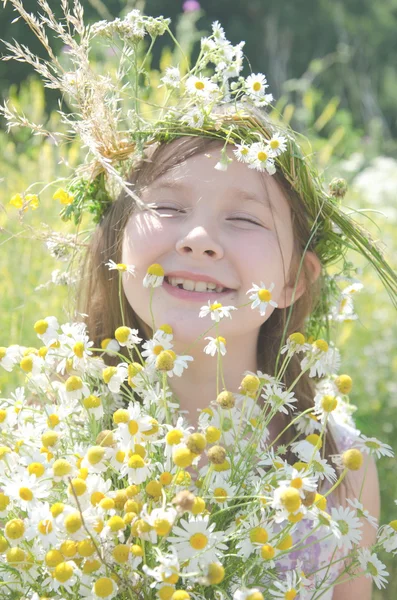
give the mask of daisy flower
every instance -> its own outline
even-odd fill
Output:
[[[299,471],[293,467],[287,464],[286,469],[286,474],[288,479],[278,481],[279,485],[284,485],[291,486],[298,490],[301,498],[305,498],[305,492],[317,492],[317,478],[312,476],[306,471]]]
[[[359,548],[358,553],[358,559],[361,567],[364,572],[366,577],[371,579],[376,585],[378,589],[382,589],[387,582],[386,578],[389,574],[386,570],[385,566],[378,558],[376,553],[372,553],[368,548]]]
[[[224,537],[224,531],[214,532],[215,523],[209,524],[209,516],[204,517],[198,516],[189,520],[183,519],[179,521],[180,526],[174,526],[173,531],[174,536],[169,538],[169,542],[174,546],[180,560],[184,560],[189,559],[189,570],[194,570],[198,568],[199,564],[207,564],[213,562],[217,562],[222,556],[222,551],[226,551],[228,547],[221,541]]]
[[[331,508],[331,514],[332,520],[336,523],[340,533],[340,537],[337,537],[336,541],[338,548],[343,548],[344,551],[348,551],[352,549],[353,545],[358,544],[362,537],[362,532],[361,530],[362,524],[355,514],[355,511],[340,506],[339,508]]]
[[[249,149],[249,145],[243,143],[241,144],[236,144],[234,150],[233,148],[233,152],[239,162],[247,163],[248,161]]]
[[[138,335],[138,329],[132,329],[126,326],[122,326],[117,328],[115,332],[115,338],[120,346],[129,348],[130,350],[135,345],[139,344],[142,340]]]
[[[328,482],[333,483],[335,482],[337,478],[336,473],[333,467],[329,464],[325,458],[321,458],[320,454],[321,453],[317,452],[311,463],[311,469],[314,475],[319,477],[320,480],[326,479]]]
[[[142,350],[141,354],[146,360],[146,365],[154,365],[160,352],[167,350],[171,350],[173,346],[170,340],[166,339],[166,337],[162,335],[162,332],[156,331],[152,339],[145,341],[142,345],[143,350]]]
[[[269,148],[268,145],[262,142],[253,143],[250,147],[248,157],[249,168],[255,169],[261,172],[267,171],[269,175],[273,175],[276,170],[272,153]]]
[[[121,386],[128,377],[128,367],[127,363],[120,363],[115,367],[107,367],[104,369],[102,374],[104,382],[106,383],[110,391],[116,394],[120,392]]]
[[[261,396],[267,403],[268,401],[274,410],[275,408],[278,412],[282,412],[288,415],[288,408],[292,411],[296,408],[293,403],[298,402],[293,392],[283,391],[279,386],[266,385],[264,392]]]
[[[203,350],[207,354],[213,356],[217,353],[220,353],[223,357],[226,353],[226,341],[224,337],[220,336],[216,338],[210,337],[206,337],[205,340],[210,340]]]
[[[204,317],[210,314],[212,321],[219,322],[221,318],[227,317],[231,318],[230,311],[238,309],[233,306],[224,306],[220,303],[216,301],[213,303],[209,300],[207,305],[202,306],[200,310],[199,317]]]
[[[278,156],[287,150],[287,141],[285,137],[279,134],[274,134],[268,142],[268,144],[273,154],[273,156]]]
[[[318,378],[336,373],[339,369],[341,360],[339,351],[332,345],[328,345],[327,341],[321,340],[316,340],[307,350],[306,356],[301,362],[301,369],[306,370],[310,367],[309,376],[312,377],[320,377]]]
[[[188,362],[194,360],[192,356],[186,355],[177,355],[174,353],[172,353],[174,361],[173,368],[167,372],[168,377],[173,377],[174,374],[178,377],[181,377],[184,370],[188,368]]]
[[[34,329],[39,339],[41,339],[46,346],[50,345],[58,339],[58,333],[59,325],[58,321],[55,317],[51,316],[38,321],[34,325]]]
[[[263,95],[265,91],[268,86],[266,76],[261,73],[256,74],[252,74],[246,78],[245,83],[245,89],[247,94],[258,97]]]
[[[161,79],[164,85],[175,89],[179,87],[181,80],[181,76],[180,71],[178,67],[167,67],[164,75]],[[159,88],[163,86],[160,84]]]
[[[287,598],[293,598],[299,594],[300,585],[300,581],[295,571],[288,571],[286,574],[286,580],[282,582],[283,581],[274,581],[273,584],[277,589],[275,590],[271,589],[269,590],[271,595],[276,598],[286,599]]]
[[[268,289],[262,281],[260,286],[253,283],[253,287],[246,292],[246,294],[251,294],[249,297],[252,303],[251,306],[252,310],[259,306],[259,311],[262,317],[264,316],[269,305],[277,308],[278,304],[272,300],[272,295],[271,293],[274,288],[274,284],[273,282]]]
[[[58,592],[61,587],[65,589],[70,595],[73,595],[73,588],[78,580],[80,580],[82,573],[73,560],[66,560],[68,561],[61,562],[57,565],[49,577],[42,582],[43,589],[48,589],[54,592]]]
[[[151,287],[156,288],[154,287],[159,287],[162,285],[164,278],[164,269],[160,264],[154,263],[148,267],[147,272],[143,280],[143,286],[148,288]]]
[[[204,77],[190,76],[186,82],[186,87],[187,93],[196,99],[207,101],[213,98],[214,94],[220,91],[217,85],[211,81],[208,77]]]
[[[92,600],[112,600],[116,595],[118,591],[118,587],[113,578],[105,577],[101,577],[93,583],[91,591],[92,595],[90,596]]]
[[[141,406],[138,402],[130,402],[126,409],[122,409],[114,413],[113,419],[117,426],[115,433],[115,437],[123,444],[133,449],[135,443],[142,441],[142,434],[152,428],[151,417],[143,412]],[[121,415],[122,419],[118,417],[118,415]]]
[[[106,266],[111,270],[116,270],[121,273],[125,273],[133,275],[135,275],[135,266],[133,265],[128,265],[124,263],[116,263],[112,260],[110,260],[104,265]]]
[[[27,528],[26,527],[25,537],[27,541],[34,539],[39,540],[43,547],[43,548],[47,549],[50,547],[55,547],[58,542],[57,529],[54,522],[53,516],[49,508],[48,502],[45,502],[37,507],[30,515]]]
[[[137,454],[133,454],[129,457],[127,462],[123,464],[120,470],[120,474],[124,477],[127,476],[130,485],[135,484],[140,484],[144,482],[150,475],[153,466],[145,462],[143,458]]]
[[[21,352],[19,346],[15,345],[7,347],[0,347],[0,364],[6,371],[11,372],[16,363],[20,360],[21,356]]]
[[[255,514],[250,516],[246,519],[241,519],[238,530],[238,536],[236,546],[239,556],[246,560],[253,552],[260,552],[262,545],[266,543],[273,535],[273,529],[271,523],[265,520],[263,516]],[[271,566],[268,562],[267,566]]]
[[[13,472],[12,480],[6,480],[5,483],[2,483],[3,493],[15,502],[14,503],[30,513],[35,511],[43,500],[49,498],[51,491],[52,483],[49,479],[43,480],[38,480],[34,474],[30,474],[26,471]]]
[[[200,129],[203,125],[205,116],[202,110],[196,108],[189,111],[182,117],[181,121],[190,127]]]
[[[362,434],[358,440],[357,439],[357,444],[360,450],[370,455],[376,456],[377,459],[383,456],[391,457],[395,456],[390,445],[381,442],[373,437],[369,438]]]
[[[90,395],[90,391],[88,386],[83,381],[79,376],[75,376],[73,375],[68,378],[65,383],[60,389],[60,393],[67,401],[80,400]]]
[[[364,507],[362,503],[356,498],[352,499],[348,498],[347,501],[356,511],[356,513],[357,517],[366,519],[368,523],[370,523],[376,530],[377,528],[377,519],[371,515],[370,514]]]
[[[260,73],[258,74],[253,74],[246,78],[245,83],[245,90],[247,95],[253,100],[255,105],[261,107],[265,106],[270,103],[273,99],[272,94],[265,94],[266,89],[268,86],[267,81],[265,75]]]

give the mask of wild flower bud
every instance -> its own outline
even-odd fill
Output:
[[[235,405],[235,398],[232,392],[224,390],[218,395],[216,400],[219,405],[224,409],[230,409],[234,407]]]
[[[218,445],[214,446],[208,450],[207,454],[209,461],[215,465],[219,465],[223,464],[226,458],[226,450],[222,447]]]

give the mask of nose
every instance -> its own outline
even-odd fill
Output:
[[[188,254],[192,257],[199,258],[205,255],[207,255],[215,259],[219,259],[223,257],[224,252],[222,247],[208,232],[204,226],[196,226],[178,240],[176,244],[176,249],[179,254],[183,255]]]

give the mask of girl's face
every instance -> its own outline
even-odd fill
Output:
[[[199,318],[200,308],[210,300],[237,307],[250,301],[247,292],[253,284],[269,286],[273,283],[272,299],[282,308],[289,304],[290,291],[286,284],[293,251],[293,237],[290,209],[287,201],[272,176],[265,174],[266,188],[263,183],[263,175],[234,159],[226,171],[215,170],[214,166],[220,159],[220,148],[208,154],[195,155],[163,174],[142,192],[141,197],[145,204],[156,204],[158,217],[143,209],[131,215],[125,229],[122,251],[122,262],[135,265],[136,277],[128,276],[123,281],[124,290],[129,303],[137,315],[148,325],[152,325],[149,307],[150,289],[143,287],[142,282],[148,268],[153,263],[161,264],[166,274],[184,272],[183,279],[189,279],[189,274],[198,275],[200,281],[215,280],[231,291],[220,293],[215,291],[195,292],[184,292],[166,284],[154,289],[152,304],[156,327],[167,323],[173,327],[175,342],[189,344],[213,324],[209,317]],[[221,335],[226,338],[257,335],[262,324],[268,319],[274,308],[269,305],[264,316],[249,305],[231,313],[232,318],[221,319],[218,331],[214,328],[208,335]],[[229,148],[228,155],[234,156]]]

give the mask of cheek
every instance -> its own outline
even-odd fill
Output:
[[[145,274],[148,266],[159,259],[159,255],[161,255],[167,241],[165,232],[158,219],[151,217],[146,214],[138,214],[131,217],[125,229],[122,248],[122,262],[135,265],[137,271],[145,270]]]

